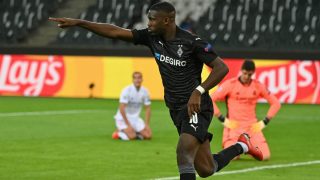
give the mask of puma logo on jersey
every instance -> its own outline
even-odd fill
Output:
[[[158,53],[155,53],[155,58],[161,62],[162,62],[175,66],[179,66],[183,67],[186,66],[187,62],[186,61],[182,61],[177,59],[172,58],[168,56],[163,55]]]
[[[195,132],[197,130],[198,126],[194,126],[194,124],[189,125],[194,128]]]

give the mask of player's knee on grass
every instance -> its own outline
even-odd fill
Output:
[[[152,138],[152,133],[151,132],[146,130],[145,128],[144,130],[143,130],[140,132],[139,132],[143,137],[143,138],[148,140]]]
[[[263,152],[262,150],[263,156],[263,161],[271,160],[270,159],[271,157],[270,152]]]
[[[262,149],[263,157],[263,161],[266,161],[270,159],[271,158],[271,154],[269,148],[265,148],[267,149]]]
[[[143,138],[147,140],[150,140],[152,137],[150,133],[144,133],[146,134],[142,134]]]
[[[130,140],[136,139],[136,133],[134,132],[132,132],[124,130],[124,131]]]
[[[152,136],[149,132],[148,134],[144,135],[144,139],[147,139],[148,140],[152,138]]]
[[[270,155],[266,157],[263,157],[263,161],[267,161],[270,160]]]

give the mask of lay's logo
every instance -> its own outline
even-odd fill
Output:
[[[258,80],[267,87],[267,89],[277,97],[281,102],[286,103],[299,103],[316,104],[320,104],[320,61],[302,60],[254,60],[256,65],[256,70],[253,78]],[[243,62],[243,60],[239,59],[224,59],[224,61],[228,66],[230,71],[227,76],[224,80],[235,77],[239,76],[241,73],[240,69]]]
[[[293,103],[297,102],[304,103],[316,103],[319,101],[320,85],[320,66],[319,62],[313,61],[309,61],[305,60],[303,61],[289,61],[289,63],[281,65],[269,67],[259,67],[256,71],[256,78],[261,82],[267,86],[271,93],[275,94],[281,102]]]
[[[46,96],[51,96],[58,91],[61,87],[63,83],[64,77],[64,65],[62,57],[58,56],[38,56],[10,55],[4,55],[0,57],[0,94],[18,95],[29,96],[37,96],[41,95]]]

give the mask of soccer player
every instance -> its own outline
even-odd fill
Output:
[[[251,78],[255,71],[255,63],[251,60],[245,60],[241,68],[241,76],[227,80],[213,93],[212,98],[215,111],[214,110],[214,115],[224,124],[223,139],[222,143],[224,148],[227,148],[233,145],[237,140],[240,134],[245,133],[250,135],[252,143],[258,146],[263,154],[263,160],[266,160],[270,158],[270,151],[266,140],[262,132],[262,131],[276,114],[281,106],[279,100],[266,89],[266,87],[257,80]],[[257,120],[255,111],[257,102],[259,98],[264,98],[270,103],[270,107],[264,119],[260,121]],[[227,117],[223,116],[220,111],[215,102],[218,100],[225,100],[227,105]]]
[[[91,22],[83,20],[66,18],[50,18],[50,20],[58,22],[58,27],[64,28],[74,26],[82,27],[105,37],[123,40],[147,46],[151,51],[154,56],[159,68],[165,93],[164,98],[174,124],[176,126],[179,136],[178,144],[176,150],[178,167],[180,174],[180,179],[185,180],[193,180],[196,178],[195,171],[202,177],[207,177],[222,169],[234,158],[243,153],[248,153],[258,159],[262,159],[261,151],[252,144],[248,135],[244,134],[240,135],[238,142],[216,154],[212,155],[210,148],[210,142],[212,135],[207,131],[212,119],[213,113],[212,101],[207,91],[217,85],[228,72],[228,68],[222,60],[213,50],[212,46],[199,37],[181,29],[176,25],[175,20],[176,11],[172,4],[165,2],[160,2],[151,6],[148,12],[148,28],[139,30],[132,30],[121,28],[115,25]],[[201,81],[201,73],[204,63],[213,69],[205,81]]]
[[[152,135],[149,123],[150,125],[151,103],[147,89],[142,86],[143,77],[141,72],[134,72],[132,75],[133,80],[133,84],[128,86],[124,88],[121,94],[119,102],[120,102],[119,108],[114,118],[116,123],[117,130],[113,133],[112,137],[115,139],[128,140],[137,139],[135,138],[142,139],[151,139],[151,135]],[[145,122],[141,119],[140,114],[142,105],[146,106],[145,107]]]

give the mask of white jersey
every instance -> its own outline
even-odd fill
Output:
[[[126,115],[129,118],[135,118],[139,117],[141,110],[142,105],[150,105],[151,103],[148,91],[147,90],[147,89],[141,86],[139,90],[137,90],[135,86],[132,84],[123,89],[121,93],[119,102],[122,103],[127,104],[125,109]],[[119,109],[118,110],[116,116],[115,114],[115,119],[123,119]]]

